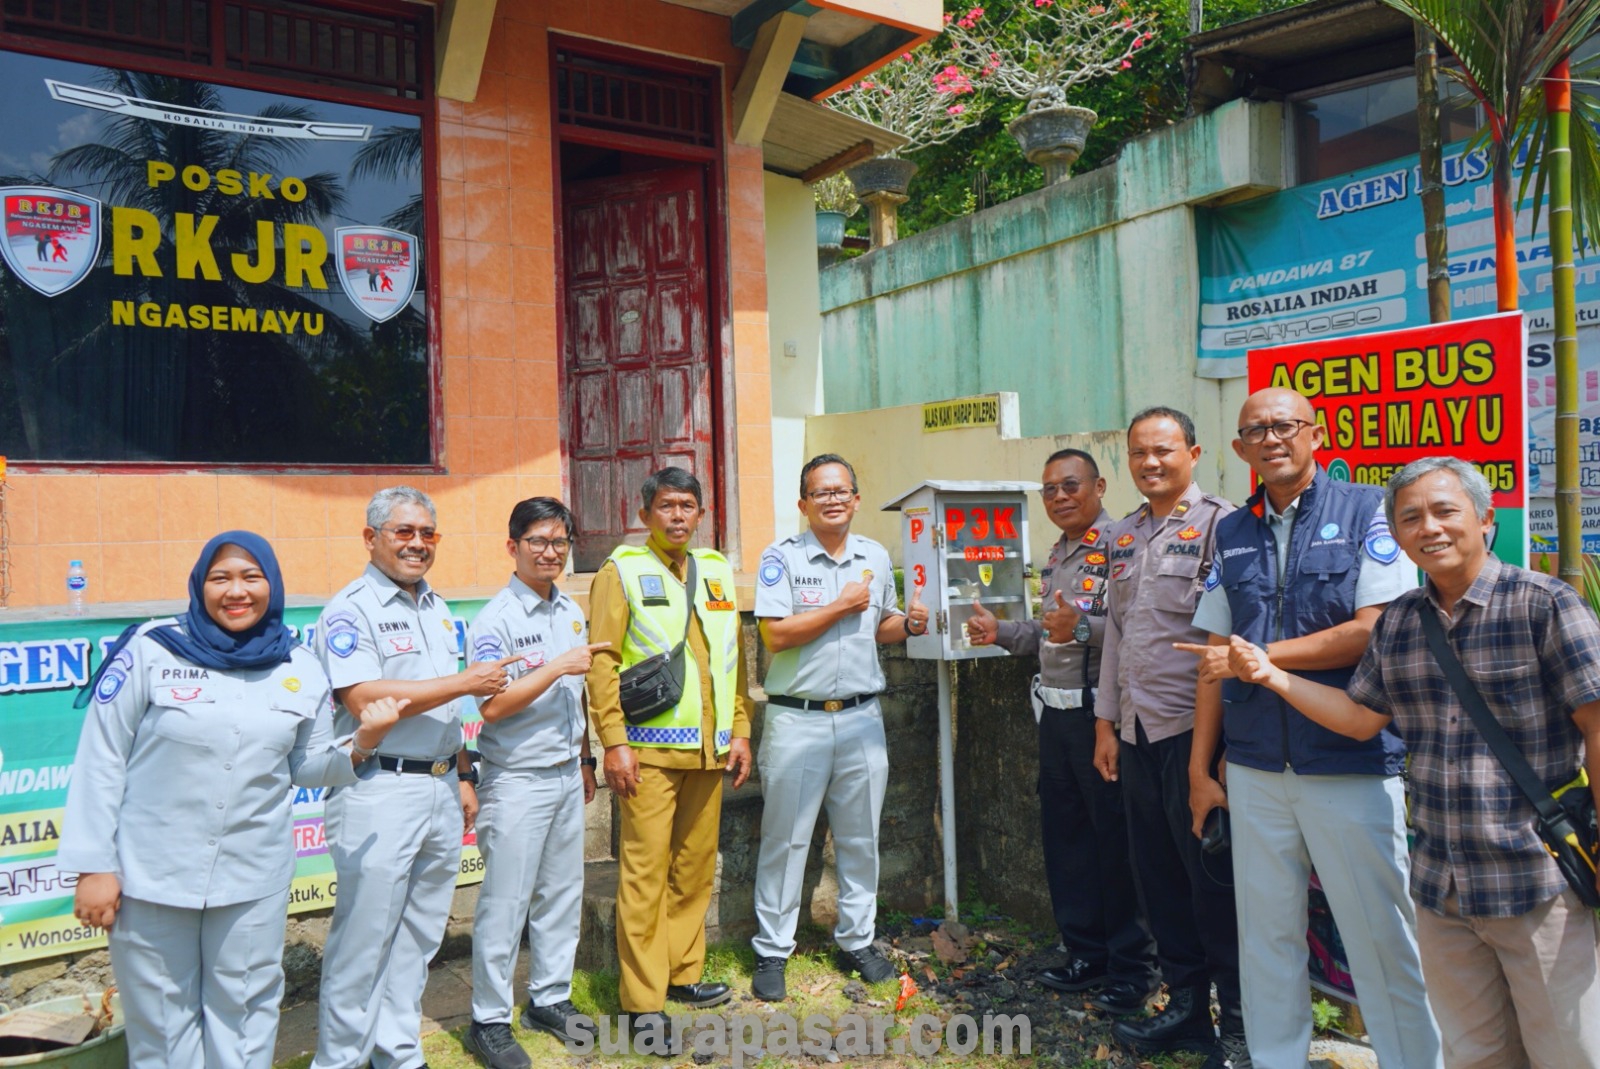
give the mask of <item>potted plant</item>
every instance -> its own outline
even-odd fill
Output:
[[[926,45],[901,55],[862,80],[832,96],[825,104],[907,138],[906,144],[893,151],[847,168],[856,196],[870,208],[874,246],[895,241],[897,207],[907,199],[906,192],[918,165],[902,155],[945,142],[982,118],[984,106],[973,97],[975,87],[965,72]]]
[[[812,184],[811,188],[816,206],[817,241],[819,248],[830,251],[841,248],[845,232],[846,220],[860,208],[852,183],[843,173],[837,172]]]
[[[1028,160],[1044,169],[1046,185],[1066,180],[1098,116],[1093,110],[1068,103],[1070,89],[1091,79],[1114,76],[1132,66],[1134,54],[1155,36],[1155,14],[1135,11],[1127,0],[1087,3],[1076,0],[1022,0],[1005,19],[985,23],[985,10],[976,6],[957,19],[947,15],[946,34],[962,66],[973,71],[986,87],[1027,102],[1025,111],[1007,126]]]

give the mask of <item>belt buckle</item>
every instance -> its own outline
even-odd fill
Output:
[[[430,771],[433,776],[442,776],[448,772],[451,763],[447,760],[436,760],[431,766]]]
[[[831,699],[823,701],[822,705],[824,712],[835,713],[841,711],[844,706],[843,700]]]

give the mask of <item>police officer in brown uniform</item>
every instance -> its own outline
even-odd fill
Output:
[[[1038,781],[1043,852],[1053,914],[1069,957],[1063,965],[1042,971],[1037,978],[1046,987],[1069,992],[1104,986],[1090,1003],[1107,1013],[1137,1013],[1156,986],[1154,946],[1139,915],[1129,855],[1121,785],[1104,780],[1095,768],[1095,701],[1105,626],[1104,595],[1109,573],[1108,534],[1113,522],[1101,503],[1107,486],[1092,455],[1078,449],[1063,449],[1049,456],[1044,467],[1041,492],[1047,515],[1062,532],[1041,574],[1042,616],[1038,621],[999,620],[979,604],[967,627],[973,645],[998,644],[1017,656],[1038,655],[1041,672],[1033,680],[1033,705],[1038,725],[1040,771]]]
[[[1205,635],[1191,621],[1213,559],[1216,522],[1234,509],[1230,503],[1201,491],[1192,478],[1200,452],[1191,418],[1180,411],[1157,406],[1135,414],[1128,431],[1129,470],[1147,502],[1109,530],[1107,624],[1097,702],[1096,766],[1107,781],[1122,779],[1135,875],[1170,997],[1166,1009],[1149,1020],[1117,1022],[1112,1035],[1140,1053],[1188,1049],[1208,1054],[1207,1069],[1247,1067],[1240,1004],[1237,934],[1230,860],[1226,854],[1204,855],[1191,830],[1188,766],[1193,736],[1198,667],[1173,656],[1172,642],[1205,642]],[[1212,981],[1217,984],[1226,1054],[1213,1029],[1208,1000]]]

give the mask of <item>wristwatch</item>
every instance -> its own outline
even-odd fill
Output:
[[[592,770],[597,768],[598,764],[598,759],[592,756],[580,757],[580,766]]]
[[[477,768],[474,766],[465,772],[458,770],[458,781],[467,783],[477,787],[479,783],[479,774]]]
[[[1072,636],[1078,643],[1088,643],[1092,635],[1092,630],[1087,619],[1081,617],[1073,631]]]

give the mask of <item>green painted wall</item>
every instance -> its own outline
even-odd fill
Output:
[[[1117,429],[1144,404],[1164,403],[1191,410],[1211,448],[1222,447],[1234,390],[1194,375],[1198,306],[1195,207],[1241,199],[1283,187],[1282,106],[1239,101],[1128,143],[1116,163],[921,234],[821,272],[822,346],[825,411],[833,414],[985,392],[1014,391],[1021,396],[1021,434],[1035,436]]]

